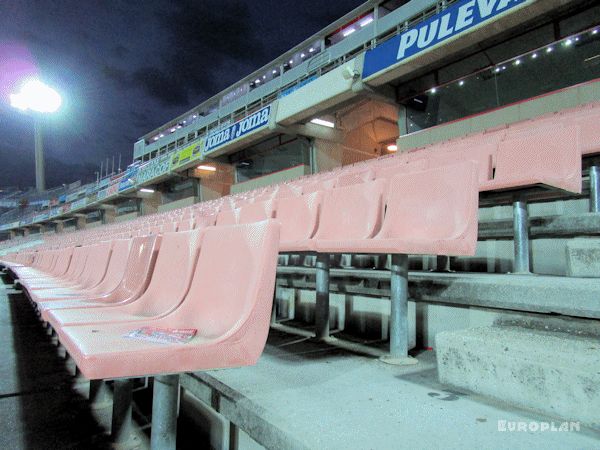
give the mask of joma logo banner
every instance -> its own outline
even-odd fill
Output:
[[[213,150],[241,137],[259,128],[267,125],[269,121],[271,109],[270,105],[245,118],[224,129],[209,135],[206,139],[203,154],[205,155],[209,153]]]

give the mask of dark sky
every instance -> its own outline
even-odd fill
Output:
[[[122,153],[124,165],[131,161],[134,141],[139,137],[198,104],[270,61],[361,4],[365,0],[258,0],[148,0],[144,2],[72,0],[14,0],[0,3],[0,186],[34,184],[33,159],[33,125],[30,117],[8,106],[8,94],[15,90],[10,85],[24,74],[37,72],[42,80],[60,92],[64,102],[60,112],[46,118],[45,137],[47,185],[51,187],[86,177],[90,182],[101,160]]]

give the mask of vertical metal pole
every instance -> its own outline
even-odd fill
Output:
[[[516,200],[513,204],[513,219],[514,241],[514,263],[513,272],[524,274],[530,273],[529,246],[528,219],[527,202],[523,200]]]
[[[315,318],[315,335],[317,339],[324,339],[329,337],[329,276],[330,268],[329,266],[330,254],[317,253],[316,270],[316,295]]]
[[[132,395],[133,379],[127,379],[123,380],[114,380],[113,406],[112,417],[111,438],[113,443],[119,445],[123,446],[133,439],[132,410]]]
[[[45,169],[43,149],[43,144],[42,119],[36,114],[34,117],[34,133],[35,155],[35,168],[36,188],[39,193],[45,191]]]
[[[600,167],[596,166],[592,166],[589,168],[590,190],[590,212],[596,213],[600,212]]]
[[[163,375],[154,377],[152,416],[151,441],[151,450],[175,450],[176,446],[177,418],[177,414],[179,386],[179,375]]]
[[[408,316],[408,255],[404,254],[391,254],[390,281],[390,300],[391,304],[390,317],[390,347],[388,356],[381,358],[383,361],[391,364],[404,365],[416,364],[418,361],[408,356],[409,339]]]
[[[390,294],[391,304],[390,329],[390,357],[397,358],[407,357],[408,353],[408,256],[403,254],[393,254],[391,257],[391,290]]]
[[[230,421],[229,424],[229,450],[238,450],[239,446],[239,429],[234,423]]]
[[[109,406],[111,402],[110,394],[110,390],[108,386],[104,380],[90,380],[89,395],[89,399],[91,406],[91,408],[95,410],[104,408]]]
[[[451,272],[451,260],[449,256],[442,255],[438,255],[436,261],[436,271],[439,272]]]

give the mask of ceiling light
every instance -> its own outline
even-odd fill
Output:
[[[311,120],[311,123],[327,127],[331,128],[335,128],[335,124],[333,122],[317,118]]]
[[[373,22],[373,18],[372,17],[368,17],[364,19],[364,20],[360,22],[360,26],[363,27],[364,27]]]
[[[354,28],[350,28],[342,32],[342,34],[345,38],[346,37],[350,35],[356,31]]]
[[[198,168],[196,169],[201,170],[207,171],[214,172],[218,169],[215,168],[217,167],[204,165],[200,165],[196,167]]]
[[[139,192],[146,193],[153,193],[156,191],[153,189],[147,188],[143,188],[139,190]]]
[[[396,144],[391,144],[387,145],[387,150],[391,152],[394,152],[398,150],[398,148]]]

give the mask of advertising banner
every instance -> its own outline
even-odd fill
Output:
[[[458,35],[481,25],[493,18],[531,0],[459,0],[445,9],[410,29],[388,40],[382,44],[366,52],[363,69],[362,78],[366,79],[383,70],[398,64]]]
[[[204,146],[204,141],[205,140],[201,139],[196,142],[191,144],[183,149],[178,151],[171,157],[170,170],[174,170],[194,160],[201,158],[203,146]]]
[[[169,172],[170,168],[171,160],[171,155],[165,154],[167,155],[162,155],[150,161],[144,165],[139,168],[136,181],[137,186],[143,185],[143,184]]]
[[[203,156],[209,155],[217,149],[248,134],[253,131],[267,126],[269,122],[271,110],[271,105],[269,105],[237,122],[219,131],[216,131],[208,135],[204,145]]]

